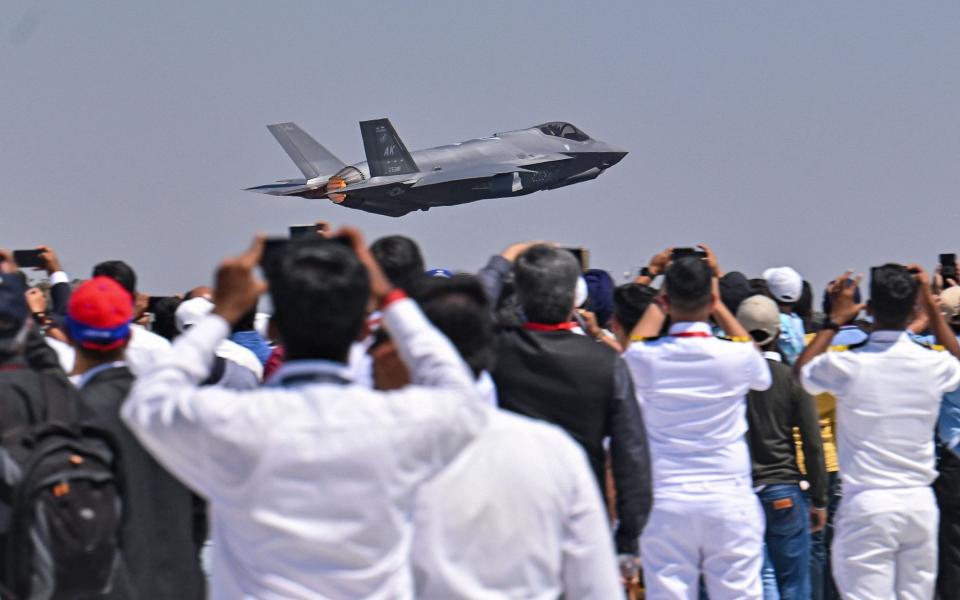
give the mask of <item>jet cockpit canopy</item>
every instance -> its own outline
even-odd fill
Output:
[[[564,122],[551,122],[536,126],[541,132],[547,135],[558,137],[580,142],[587,141],[591,139],[588,135],[571,124]]]

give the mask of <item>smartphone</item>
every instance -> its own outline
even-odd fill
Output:
[[[148,298],[146,311],[153,314],[156,314],[158,304],[162,302],[170,300],[176,297],[171,296],[149,296]]]
[[[582,247],[567,247],[563,249],[573,254],[580,264],[582,273],[589,269],[589,250]]]
[[[317,235],[318,236],[301,237],[293,239],[280,237],[267,238],[264,243],[264,247],[260,262],[260,265],[264,272],[268,272],[276,266],[278,262],[289,249],[292,245],[313,244],[321,244],[334,243],[343,245],[352,251],[352,247],[348,239],[339,237],[327,238]]]
[[[31,250],[13,250],[13,257],[14,261],[20,268],[43,268],[44,263],[40,256],[42,251],[33,249]]]
[[[675,261],[681,258],[689,257],[693,257],[702,259],[706,259],[706,253],[703,249],[688,247],[682,247],[678,248],[673,248],[670,260]]]
[[[958,274],[956,266],[956,253],[944,253],[939,255],[939,260],[941,267],[941,275],[943,279],[943,284],[944,288],[950,287],[953,285],[946,280],[950,280],[957,282],[958,278]]]
[[[308,225],[293,225],[288,228],[290,239],[298,239],[302,237],[306,237],[321,236],[327,227],[323,224],[312,224]]]

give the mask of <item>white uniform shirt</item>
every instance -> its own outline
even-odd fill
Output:
[[[609,524],[597,486],[582,449],[562,430],[554,426],[500,410],[490,409],[487,426],[450,466],[421,489],[417,499],[413,556],[417,596],[426,600],[523,598],[530,600],[555,600],[561,597],[580,600],[613,600],[623,597]]]
[[[136,324],[130,326],[131,334],[125,354],[126,360],[131,371],[136,375],[151,367],[163,356],[169,352],[171,345],[168,340]]]
[[[812,395],[830,391],[837,399],[836,429],[839,469],[845,494],[871,489],[927,488],[936,477],[933,434],[943,394],[960,387],[960,363],[949,353],[933,351],[913,342],[904,331],[878,331],[871,334],[866,344],[853,350],[825,353],[814,358],[802,370],[802,384]]]
[[[681,322],[672,325],[667,336],[650,341],[633,343],[623,355],[632,375],[638,399],[642,404],[651,454],[655,495],[661,494],[670,487],[689,483],[751,478],[750,454],[746,440],[746,395],[749,390],[765,390],[771,386],[771,374],[766,361],[753,343],[733,342],[714,337],[708,323]]]
[[[473,438],[485,423],[486,411],[475,390],[470,372],[448,340],[432,327],[412,301],[401,299],[385,310],[385,321],[416,385],[385,394],[347,382],[346,365],[317,361],[290,361],[273,376],[271,386],[248,392],[235,392],[214,387],[196,388],[208,375],[216,345],[229,334],[229,325],[215,314],[206,317],[175,341],[173,350],[138,378],[121,412],[126,423],[166,468],[209,500],[211,506],[213,550],[212,600],[273,600],[331,598],[411,599],[413,587],[408,553],[412,537],[412,509],[418,485],[444,468]]]
[[[263,380],[263,365],[254,353],[250,350],[226,338],[216,347],[215,354],[220,357],[233,362],[241,367],[251,371],[259,382]]]

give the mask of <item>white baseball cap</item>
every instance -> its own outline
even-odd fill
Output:
[[[180,304],[175,312],[175,320],[178,331],[182,332],[199,321],[214,310],[214,303],[202,297],[195,297]]]
[[[798,301],[802,295],[803,281],[801,275],[796,271],[790,267],[779,267],[767,269],[763,273],[763,277],[766,281],[769,290],[776,300],[785,303],[793,303]]]

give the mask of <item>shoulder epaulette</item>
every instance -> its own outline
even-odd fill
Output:
[[[659,340],[664,336],[656,336],[649,337],[639,336],[634,336],[630,338],[630,342],[653,342]]]
[[[929,350],[941,352],[945,351],[945,346],[937,344],[932,344],[925,341],[920,340],[910,336],[911,341],[920,346],[924,348]]]
[[[731,342],[740,343],[750,343],[754,342],[753,338],[749,337],[737,336],[716,336],[718,339]]]
[[[864,346],[869,342],[869,337],[860,342],[852,344],[846,345],[842,345],[830,346],[827,351],[834,352],[840,352],[854,350]]]

